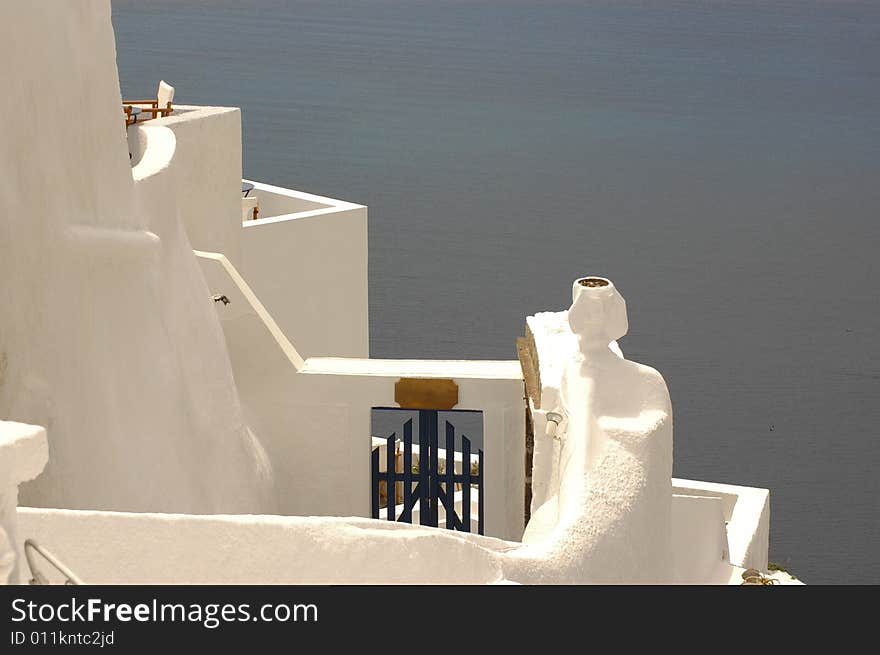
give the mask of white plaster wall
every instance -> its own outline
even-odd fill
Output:
[[[671,532],[674,569],[673,579],[682,582],[722,582],[730,578],[731,564],[766,570],[769,541],[769,491],[762,489],[676,479],[672,479]],[[567,323],[567,312],[545,312],[528,317],[527,322],[533,334],[540,356],[540,370],[543,396],[541,408],[532,407],[535,424],[535,454],[533,460],[533,524],[529,525],[526,533],[546,531],[549,527],[540,525],[543,519],[552,526],[555,515],[548,518],[546,508],[541,510],[542,505],[552,506],[562,484],[560,477],[561,443],[545,436],[546,413],[563,405],[559,390],[563,386],[564,362],[576,352],[577,343]],[[616,342],[611,342],[611,349],[619,358],[624,357]],[[635,387],[629,386],[625,393],[634,394]],[[621,469],[616,475],[625,475]]]
[[[175,134],[174,177],[166,192],[172,195],[191,244],[198,250],[222,253],[241,271],[290,340],[294,341],[305,356],[367,357],[369,353],[367,207],[258,182],[247,198],[259,204],[260,220],[242,219],[240,110],[236,108],[178,105],[170,116],[138,123],[128,128],[127,139],[135,169],[139,168],[146,148],[146,131],[164,126]]]
[[[369,351],[367,207],[322,198],[322,208],[243,222],[242,236],[242,273],[283,331],[304,356],[368,357]],[[318,197],[259,184],[254,191],[261,203],[261,216],[269,216],[263,203],[267,187],[277,197],[287,196],[292,205],[318,204]],[[273,202],[278,210],[288,208],[276,198]]]
[[[394,406],[394,384],[401,376],[454,378],[459,386],[459,409],[477,409],[484,412],[485,486],[486,535],[518,540],[523,530],[523,489],[524,425],[521,376],[518,362],[443,361],[318,358],[303,360],[235,269],[220,255],[199,253],[206,279],[213,292],[227,294],[231,304],[215,306],[224,330],[237,385],[249,424],[260,434],[274,467],[281,514],[370,516],[370,414],[372,407]]]
[[[723,516],[723,501],[718,497],[674,494],[672,498],[671,511],[671,527],[674,568],[673,580],[678,583],[689,584],[725,583],[730,577],[732,568],[728,560],[728,547]]]
[[[769,550],[770,512],[770,492],[766,489],[736,485],[672,478],[674,494],[719,498],[722,504],[723,512],[729,549],[729,562],[743,568],[753,568],[763,571],[767,570]]]
[[[260,206],[259,219],[275,218],[319,210],[336,210],[357,207],[361,206],[329,198],[268,184],[253,180],[246,180],[242,182],[248,182],[254,185],[254,189],[249,192],[247,197],[257,199]]]
[[[573,283],[573,303],[567,315],[571,333],[560,328],[556,313],[529,317],[528,324],[535,338],[543,387],[541,409],[559,412],[564,418],[558,430],[561,442],[555,457],[542,457],[534,462],[559,468],[556,476],[536,470],[535,477],[554,482],[542,492],[548,497],[535,511],[523,537],[525,547],[511,555],[520,568],[512,579],[536,579],[544,582],[661,583],[674,579],[671,532],[672,409],[663,377],[656,370],[624,359],[609,344],[627,332],[626,304],[608,280],[604,286],[589,288]]]
[[[45,429],[38,426],[0,420],[0,585],[8,583],[14,584],[19,582],[20,574],[20,563],[15,551],[17,532],[17,513],[18,487],[21,483],[35,478],[43,469],[48,458],[48,448]]]
[[[306,361],[302,374],[320,396],[343,398],[356,405],[351,413],[359,419],[349,427],[349,441],[357,447],[350,447],[350,474],[355,490],[369,490],[369,441],[361,436],[369,431],[369,408],[377,406],[394,406],[394,385],[400,377],[409,377],[411,372],[417,377],[453,378],[459,387],[459,402],[456,408],[483,411],[484,488],[485,534],[500,538],[518,540],[523,532],[524,460],[524,417],[522,399],[522,382],[517,362],[476,362],[436,361],[428,363],[409,360],[326,360],[314,358]],[[369,496],[358,495],[358,515],[369,516]],[[358,370],[367,365],[373,370],[363,374]],[[339,364],[349,364],[348,371],[341,371]]]
[[[511,580],[538,582],[542,580],[523,576],[515,561],[522,544],[469,534],[358,518],[262,516],[205,516],[18,508],[18,552],[28,537],[47,547],[88,584],[282,584],[449,583],[480,584]],[[675,578],[667,581],[688,584],[740,584],[739,569],[724,561],[723,499],[675,494],[672,506],[673,541],[675,548]],[[42,569],[55,584],[64,581],[49,567]],[[560,564],[551,558],[549,566]]]
[[[241,117],[239,108],[180,105],[169,116],[138,123],[128,128],[128,140],[133,162],[138,163],[141,153],[141,131],[153,127],[166,127],[174,133],[176,139],[175,170],[173,182],[167,191],[173,195],[190,242],[195,249],[221,252],[233,263],[241,266],[241,184],[242,170]],[[186,90],[176,89],[178,95]]]
[[[180,225],[175,184],[183,181],[169,176],[180,140],[159,139],[158,153],[136,184],[128,155],[108,0],[38,1],[0,3],[0,24],[12,26],[0,41],[0,71],[6,81],[0,103],[5,145],[0,150],[0,377],[0,416],[47,426],[50,458],[44,474],[21,488],[21,501],[29,505],[202,512],[270,511],[268,476],[258,445],[244,424],[220,330],[208,291]],[[67,119],[59,121],[58,98],[64,98]]]
[[[18,518],[21,529],[17,548],[22,549],[24,537],[34,538],[50,550],[87,584],[376,584],[417,583],[475,584],[499,582],[504,576],[498,554],[516,544],[451,531],[365,519],[320,517],[159,515],[21,508]],[[54,582],[63,582],[48,566],[42,570]]]

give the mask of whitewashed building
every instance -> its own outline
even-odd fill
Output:
[[[0,580],[16,583],[38,577],[26,564],[26,541],[55,555],[67,573],[30,553],[46,580],[61,583],[71,574],[85,583],[740,583],[746,567],[766,572],[770,519],[768,490],[672,478],[672,406],[660,373],[625,359],[616,341],[627,332],[626,305],[611,281],[593,276],[574,281],[572,307],[528,317],[520,361],[379,360],[369,358],[367,207],[242,178],[239,109],[174,105],[170,115],[127,125],[119,87],[109,1],[0,3],[0,24],[16,26],[0,42],[0,65],[7,83],[0,105],[5,144],[0,151],[0,510]],[[378,408],[406,408],[419,417],[419,442],[374,440],[371,420]],[[468,412],[480,425],[470,453],[458,433],[446,440],[438,412]]]

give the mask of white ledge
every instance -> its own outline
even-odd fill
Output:
[[[34,478],[41,473],[48,459],[48,446],[45,429],[40,426],[8,421],[0,421],[0,484],[7,485],[15,485]]]
[[[266,191],[280,195],[323,205],[332,210],[364,208],[363,205],[342,200],[313,194],[249,179],[242,178],[242,181],[250,183],[254,185],[254,192],[262,191]],[[289,215],[297,215],[310,212],[294,212]]]
[[[515,360],[426,360],[404,359],[373,359],[314,357],[306,360],[300,373],[363,376],[398,377],[453,378],[523,380],[519,362]]]

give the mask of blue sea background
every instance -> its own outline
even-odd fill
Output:
[[[370,205],[370,346],[373,357],[513,358],[526,314],[568,306],[571,280],[586,273],[611,276],[628,301],[630,332],[620,343],[629,358],[658,367],[668,382],[675,409],[675,476],[768,487],[772,490],[771,557],[808,582],[880,583],[880,449],[880,269],[880,2],[852,0],[616,0],[612,1],[432,0],[173,1],[112,0],[123,94],[141,96],[153,92],[160,77],[174,84],[181,103],[241,106],[246,177]]]

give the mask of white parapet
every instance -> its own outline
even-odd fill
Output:
[[[26,535],[45,545],[87,584],[486,584],[500,581],[504,576],[496,554],[517,545],[486,537],[401,523],[360,518],[283,516],[244,516],[125,513],[78,510],[20,508],[19,521]],[[62,584],[65,578],[49,567],[42,570],[53,584]],[[23,539],[18,539],[18,548],[23,552]]]
[[[628,323],[625,301],[609,279],[588,276],[572,283],[572,303],[566,317],[571,337],[553,340],[557,348],[541,348],[548,341],[535,336],[542,386],[540,409],[558,414],[558,457],[535,459],[559,470],[549,473],[534,471],[546,486],[542,492],[546,499],[534,512],[523,538],[525,547],[512,555],[511,580],[565,583],[659,583],[675,581],[672,552],[671,489],[672,453],[672,409],[664,379],[655,369],[622,358],[609,345],[627,333]],[[544,373],[551,368],[558,374]]]
[[[259,211],[257,220],[243,220],[241,231],[242,265],[235,264],[286,335],[304,356],[369,357],[368,284],[368,218],[365,206],[257,182],[248,182],[254,186],[245,200],[256,201]]]
[[[15,584],[19,582],[19,571],[18,560],[15,554],[15,546],[17,535],[17,513],[18,485],[39,475],[48,460],[48,447],[45,428],[39,426],[7,421],[0,421],[0,584],[10,583]]]
[[[163,200],[178,211],[190,242],[194,248],[222,252],[238,266],[241,262],[241,117],[239,108],[230,107],[176,105],[172,114],[128,127],[128,143],[135,180],[145,175],[144,169],[154,170],[168,149],[149,134],[163,128],[174,135],[171,184],[160,192],[166,196]]]
[[[672,478],[674,498],[694,497],[716,499],[720,504],[724,522],[727,542],[727,553],[730,563],[741,568],[753,568],[764,571],[768,565],[770,509],[770,493],[768,489]]]

